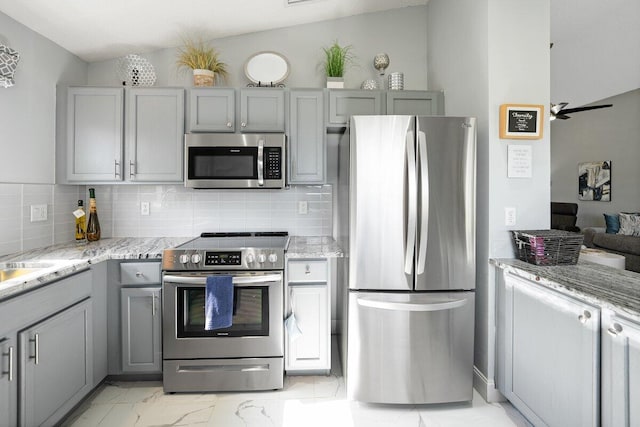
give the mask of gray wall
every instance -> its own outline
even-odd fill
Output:
[[[640,88],[632,91],[596,102],[594,104],[613,104],[612,108],[574,113],[569,120],[554,120],[551,126],[551,201],[578,203],[578,226],[582,228],[590,226],[604,227],[603,213],[636,212],[640,209],[640,193],[637,188],[640,181],[640,170],[638,163],[640,155]],[[578,200],[578,162],[612,160],[612,193],[611,202],[585,201]]]
[[[57,83],[87,84],[87,64],[64,49],[0,12],[0,42],[20,52],[20,58],[15,75],[16,85],[8,89],[0,88],[0,142],[3,153],[3,161],[0,170],[0,182],[11,183],[29,183],[54,184],[56,124],[56,87]]]
[[[324,54],[322,48],[330,45],[337,39],[341,45],[352,45],[356,57],[355,66],[347,70],[345,77],[345,88],[359,88],[363,80],[376,77],[377,73],[372,64],[375,53],[386,52],[390,58],[390,65],[387,72],[399,71],[404,72],[405,89],[427,89],[426,34],[426,6],[416,6],[291,27],[213,40],[211,44],[219,50],[222,60],[228,64],[230,77],[224,86],[241,87],[251,82],[244,76],[244,64],[252,54],[262,51],[275,51],[284,55],[290,63],[290,75],[284,83],[289,87],[325,87],[325,79],[321,64]],[[192,86],[191,74],[175,70],[176,49],[164,49],[143,56],[154,66],[158,80],[156,86]],[[115,73],[117,60],[111,60],[89,64],[89,85],[120,85]]]
[[[499,106],[506,103],[521,103],[549,105],[550,72],[549,55],[550,0],[532,2],[507,0],[430,0],[428,7],[428,44],[429,84],[431,89],[445,89],[446,115],[472,115],[478,117],[478,179],[477,206],[478,210],[475,355],[474,360],[476,371],[475,386],[489,401],[499,398],[494,382],[495,346],[494,275],[488,259],[501,257],[513,258],[510,233],[504,223],[504,207],[515,207],[517,211],[516,229],[549,228],[549,124],[545,119],[542,140],[522,141],[499,139]],[[507,148],[508,144],[531,145],[533,150],[532,178],[507,178]]]

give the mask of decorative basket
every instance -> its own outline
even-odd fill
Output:
[[[547,266],[562,265],[574,265],[577,263],[584,237],[581,233],[577,233],[559,230],[531,230],[517,231],[513,230],[512,235],[516,256],[521,260],[531,264]]]

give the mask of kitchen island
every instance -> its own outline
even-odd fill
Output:
[[[538,266],[514,259],[497,259],[491,261],[496,268],[496,383],[499,391],[535,425],[566,426],[589,426],[638,425],[640,421],[640,409],[634,403],[640,390],[640,274],[584,261],[568,266]]]

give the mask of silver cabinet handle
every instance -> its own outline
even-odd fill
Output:
[[[232,124],[229,120],[229,122],[227,122],[226,126],[229,128],[233,127],[232,126]]]
[[[7,356],[8,358],[8,371],[2,371],[1,374],[8,374],[8,381],[11,382],[13,381],[13,366],[14,349],[11,345],[6,353],[2,353],[3,356]]]
[[[144,275],[143,273],[138,271],[138,272],[135,273],[135,275],[137,278],[141,278],[145,276]]]
[[[607,329],[607,331],[610,335],[615,336],[616,336],[623,331],[623,329],[621,325],[617,323],[614,323],[612,326]]]
[[[132,161],[130,161],[129,164],[129,169],[130,178],[134,178],[136,173],[135,172],[135,163]]]
[[[264,140],[260,139],[258,142],[257,168],[258,185],[263,187],[264,183]]]
[[[116,160],[114,160],[114,174],[117,179],[120,175],[119,169],[120,163]]]
[[[578,316],[578,320],[582,323],[584,324],[585,323],[591,318],[591,314],[588,310],[584,310],[582,314]]]
[[[29,356],[30,359],[34,359],[36,365],[40,364],[39,363],[39,334],[35,333],[33,339],[29,339],[29,341],[34,343],[34,356]]]
[[[243,128],[247,126],[246,122],[242,122],[241,124],[241,128],[242,126]]]
[[[311,274],[310,267],[310,265],[308,264],[306,265],[305,266],[305,273],[306,275]]]

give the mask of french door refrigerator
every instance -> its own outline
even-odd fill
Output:
[[[476,119],[469,117],[353,116],[340,146],[338,193],[338,237],[346,253],[343,271],[347,283],[343,318],[342,357],[348,397],[362,402],[415,404],[472,401],[476,224]]]

